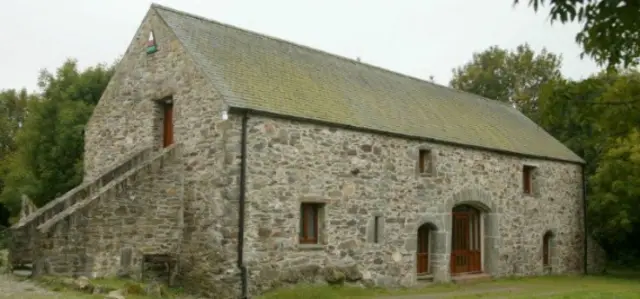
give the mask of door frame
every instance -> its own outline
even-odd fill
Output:
[[[451,241],[450,264],[450,272],[452,276],[459,275],[480,273],[484,272],[484,216],[482,211],[470,205],[457,205],[452,209],[451,220]],[[462,229],[468,241],[463,239],[459,240],[456,235],[457,227],[456,222],[459,226],[461,222],[455,220],[461,220],[465,222]],[[461,257],[466,260],[464,267],[468,267],[466,271],[455,271],[456,267],[456,257]],[[466,249],[456,249],[456,246],[466,247]],[[462,211],[456,211],[456,209],[462,209]]]
[[[431,259],[433,243],[433,236],[434,228],[430,223],[425,223],[420,226],[417,231],[416,263],[416,273],[419,275],[432,275],[432,266]],[[421,269],[422,262],[426,260],[426,269]],[[425,244],[425,234],[426,236],[426,247]]]

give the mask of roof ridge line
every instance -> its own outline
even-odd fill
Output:
[[[185,45],[181,39],[177,35],[173,27],[169,26],[169,25],[163,16],[159,13],[157,11],[158,8],[166,10],[173,11],[177,13],[183,13],[176,10],[156,3],[152,3],[150,9],[156,12],[157,16],[166,27],[171,33],[178,42],[184,51],[189,60],[190,59],[194,66],[204,77],[208,78],[208,82],[211,86],[210,87],[220,94],[223,102],[226,107],[230,107],[231,106],[228,100],[228,96],[215,88],[215,86],[210,82],[214,82],[213,81],[210,75],[204,70],[202,66]]]
[[[395,71],[382,67],[356,60],[351,58],[301,44],[281,38],[242,28],[234,25],[228,24],[205,17],[156,3],[152,3],[151,7],[167,10],[181,15],[198,19],[202,21],[214,23],[226,27],[261,37],[267,38],[274,41],[283,43],[315,52],[325,55],[344,60],[355,64],[360,65],[396,75],[402,76],[414,80],[441,88],[456,92],[465,93],[489,102],[494,102],[514,109],[510,104],[487,98],[486,97],[432,82],[410,75]]]

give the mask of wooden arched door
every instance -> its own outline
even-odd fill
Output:
[[[467,273],[476,273],[481,272],[482,268],[481,261],[481,241],[482,235],[480,221],[480,211],[473,207],[468,205],[461,205],[454,207],[452,213],[452,247],[450,263],[452,275]]]

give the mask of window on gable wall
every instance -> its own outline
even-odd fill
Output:
[[[525,166],[524,164],[522,173],[523,175],[523,192],[526,194],[533,194],[533,175],[535,168],[534,166],[526,165]]]
[[[420,149],[419,152],[419,158],[418,163],[419,173],[422,174],[432,174],[434,166],[433,163],[432,151],[428,149]]]
[[[301,244],[318,244],[319,230],[319,215],[322,205],[318,203],[301,203],[300,220],[300,227],[299,240]]]

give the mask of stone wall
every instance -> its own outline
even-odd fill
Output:
[[[168,150],[151,161],[141,165],[127,176],[120,177],[110,184],[107,190],[96,195],[95,199],[87,199],[80,204],[70,208],[40,227],[39,242],[40,247],[38,265],[43,273],[55,275],[82,275],[90,277],[101,277],[127,274],[136,277],[140,277],[141,260],[144,255],[173,253],[177,258],[181,243],[183,227],[183,195],[181,181],[182,173],[176,171],[175,163],[172,163],[174,151]]]
[[[522,158],[483,151],[427,143],[296,122],[253,116],[249,119],[248,204],[246,231],[246,262],[251,275],[251,290],[259,292],[286,282],[316,279],[321,270],[336,266],[355,265],[365,283],[390,286],[411,285],[416,281],[416,244],[418,226],[427,223],[434,228],[431,260],[436,281],[449,280],[449,251],[451,247],[451,208],[458,203],[470,203],[484,212],[484,271],[496,276],[543,274],[542,241],[544,232],[551,231],[554,236],[551,271],[555,273],[569,273],[581,271],[583,251],[581,184],[580,165]],[[299,245],[298,240],[301,201],[324,202],[320,246]],[[436,171],[431,175],[417,174],[418,151],[421,147],[431,149]],[[524,195],[522,189],[522,168],[524,163],[537,166],[534,176],[534,195]],[[370,237],[373,218],[376,214],[383,217],[382,243],[373,244]]]
[[[173,99],[174,139],[180,148],[180,154],[176,159],[175,171],[184,174],[181,180],[184,203],[184,223],[183,238],[179,247],[181,276],[186,287],[217,295],[239,291],[236,264],[237,224],[237,180],[231,179],[238,174],[239,160],[237,153],[240,143],[238,130],[230,130],[232,121],[222,121],[221,116],[226,107],[218,93],[195,65],[152,7],[134,37],[132,42],[118,66],[115,74],[95,109],[87,127],[85,141],[85,179],[92,177],[106,167],[122,159],[129,153],[148,146],[160,147],[162,133],[159,124],[161,114],[157,101],[170,97]],[[155,53],[147,55],[145,45],[152,29],[159,50]],[[154,192],[132,191],[139,197],[153,198]],[[105,254],[116,254],[117,248],[103,248]],[[102,253],[96,252],[96,256],[104,260]],[[148,231],[150,238],[154,231]]]

